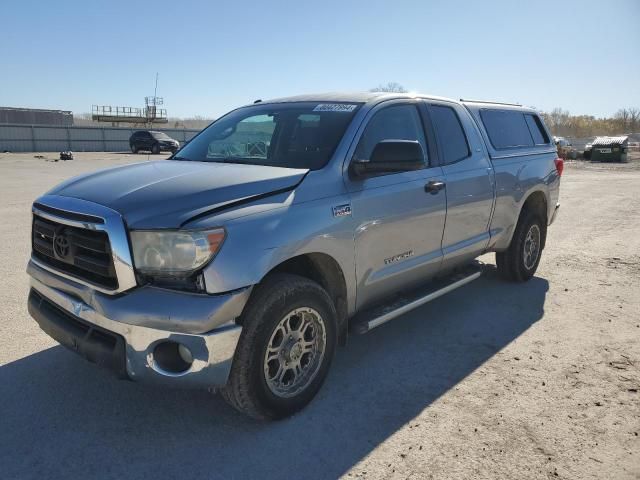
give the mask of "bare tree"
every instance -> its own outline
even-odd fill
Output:
[[[543,118],[551,130],[555,135],[567,135],[570,121],[570,115],[569,111],[563,110],[560,108],[555,108],[549,113],[543,114]]]
[[[622,131],[628,131],[630,122],[630,113],[628,109],[625,108],[618,110],[614,116],[615,121],[618,127]]]
[[[380,84],[380,85],[370,90],[372,92],[384,92],[403,93],[407,93],[407,90],[400,84],[396,82],[389,82],[385,84]]]
[[[640,130],[640,108],[634,107],[628,108],[629,116],[630,132],[634,133]]]

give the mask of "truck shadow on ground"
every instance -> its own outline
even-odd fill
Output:
[[[526,284],[507,284],[498,279],[494,267],[487,267],[482,278],[363,336],[351,337],[346,348],[339,349],[328,379],[320,393],[307,409],[286,421],[268,423],[254,422],[233,411],[221,399],[202,392],[165,390],[117,380],[60,347],[55,347],[0,367],[0,446],[0,462],[4,478],[281,478],[295,472],[295,478],[333,478],[345,473],[395,432],[543,317],[548,281],[536,277]]]

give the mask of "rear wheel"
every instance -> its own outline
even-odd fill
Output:
[[[276,274],[257,287],[243,314],[243,330],[234,358],[229,380],[223,391],[224,399],[238,410],[257,419],[276,419],[286,417],[300,410],[310,402],[319,390],[327,374],[334,354],[337,336],[335,307],[326,291],[318,284],[303,277],[286,274]]]
[[[537,215],[531,212],[525,212],[518,222],[509,248],[505,252],[496,252],[496,262],[498,271],[504,279],[515,282],[523,282],[529,280],[535,273],[537,269],[541,258],[542,248],[546,232],[543,220]]]
[[[137,154],[138,153],[138,149],[135,145],[131,144],[133,145],[130,145],[131,151],[133,154]]]

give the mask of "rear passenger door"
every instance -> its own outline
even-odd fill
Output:
[[[145,148],[150,149],[152,149],[151,148],[155,142],[155,140],[151,134],[152,133],[146,132],[143,135],[143,143]]]
[[[443,254],[443,269],[447,269],[474,258],[485,250],[489,240],[489,226],[494,200],[494,182],[493,170],[484,145],[472,119],[466,110],[460,104],[426,100],[437,141],[440,164],[444,174],[446,186],[447,215],[442,244]]]
[[[441,168],[430,163],[435,154],[435,142],[424,127],[424,111],[418,101],[401,100],[385,102],[375,107],[367,116],[357,136],[357,143],[349,159],[370,159],[373,149],[378,142],[385,140],[414,140],[421,144],[425,157],[425,164],[423,169],[354,178],[345,171],[345,180],[350,193],[353,220],[355,225],[355,254],[357,285],[357,309],[424,281],[439,271],[442,258],[441,243],[446,211],[444,190],[427,191],[429,184],[441,184],[443,180]]]

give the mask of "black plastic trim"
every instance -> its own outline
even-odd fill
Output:
[[[125,342],[123,337],[115,333],[92,324],[85,322],[63,310],[48,300],[34,289],[30,290],[28,301],[28,310],[30,314],[37,322],[42,330],[63,346],[78,354],[90,362],[98,365],[111,371],[119,378],[127,379],[126,365]]]

